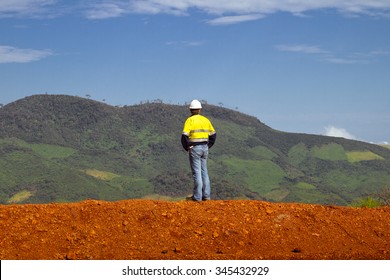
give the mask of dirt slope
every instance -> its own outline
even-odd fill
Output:
[[[137,200],[110,202],[89,200],[78,203],[35,205],[0,205],[0,259],[240,259],[390,259],[390,207],[370,209],[299,204],[280,204],[257,201],[240,201],[176,202]]]

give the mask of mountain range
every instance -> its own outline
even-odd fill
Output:
[[[181,146],[180,139],[184,121],[189,115],[188,105],[168,105],[158,100],[130,106],[113,106],[90,99],[67,95],[31,95],[0,107],[0,203],[36,203],[69,202],[93,199],[113,201],[133,198],[179,200],[192,193],[192,181],[187,154]],[[253,199],[277,202],[297,202],[339,205],[347,205],[357,198],[369,195],[389,186],[390,178],[390,149],[377,145],[348,139],[299,133],[288,133],[273,129],[254,117],[219,106],[204,104],[203,114],[211,120],[217,132],[217,141],[210,151],[209,164],[213,199]]]

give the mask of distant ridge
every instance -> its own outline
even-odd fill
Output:
[[[165,104],[160,102],[118,107],[89,99],[66,95],[33,95],[8,104],[0,108],[0,203],[37,203],[78,201],[90,198],[94,199],[115,200],[145,197],[159,199],[178,200],[191,193],[192,185],[187,156],[179,144],[183,122],[188,116],[187,106]],[[390,180],[390,150],[377,145],[340,138],[298,133],[290,133],[274,130],[256,118],[236,111],[205,103],[203,113],[212,120],[218,135],[217,142],[210,152],[209,168],[212,179],[213,199],[258,199],[270,201],[346,205],[355,199],[388,187]]]

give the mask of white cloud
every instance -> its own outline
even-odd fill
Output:
[[[214,25],[221,24],[230,24],[242,22],[245,17],[257,17],[259,19],[267,15],[279,12],[287,12],[299,16],[305,16],[305,13],[316,10],[325,9],[331,9],[336,10],[345,15],[359,15],[382,16],[389,15],[390,5],[390,0],[373,0],[369,1],[359,0],[340,1],[330,0],[261,0],[243,0],[239,1],[235,0],[215,0],[211,1],[207,0],[145,0],[139,1],[135,0],[131,1],[127,0],[105,0],[97,3],[96,7],[94,8],[95,12],[99,9],[104,9],[104,5],[112,4],[115,5],[127,5],[128,12],[146,14],[158,14],[163,13],[167,14],[184,15],[189,14],[190,10],[196,10],[211,15],[217,15],[218,17],[207,22]],[[233,18],[236,16],[242,16],[243,18]],[[122,15],[119,12],[117,16]]]
[[[0,0],[0,17],[14,17],[12,16],[36,17],[41,16],[47,12],[50,7],[54,5],[58,1],[54,0]]]
[[[139,6],[141,2],[144,7],[153,8],[154,13],[159,9],[164,13],[167,9],[185,12],[192,8],[200,10],[210,14],[251,14],[255,13],[260,14],[269,14],[280,11],[285,12],[289,12],[295,14],[301,14],[308,11],[323,9],[335,9],[345,13],[355,13],[360,14],[377,11],[382,13],[390,8],[390,4],[388,0],[373,0],[369,1],[359,0],[339,1],[331,0],[261,0],[243,0],[239,1],[235,0],[215,0],[211,1],[207,0],[145,0],[141,1],[129,1]]]
[[[280,45],[276,46],[276,48],[281,51],[292,52],[298,52],[311,54],[328,53],[327,51],[321,49],[320,47],[311,45]]]
[[[282,52],[286,52],[301,53],[311,55],[315,55],[314,57],[319,61],[332,64],[346,65],[359,64],[366,64],[372,62],[376,58],[389,56],[390,52],[382,50],[378,51],[378,50],[365,53],[358,53],[336,54],[331,52],[320,47],[320,46],[304,44],[285,44],[275,46],[276,49]]]
[[[230,24],[242,22],[246,17],[253,18],[249,20],[259,19],[267,15],[279,12],[286,12],[298,16],[305,16],[305,13],[322,9],[332,9],[338,11],[343,15],[354,16],[364,15],[380,17],[390,17],[390,0],[372,0],[368,1],[362,0],[280,0],[208,0],[88,0],[80,1],[40,0],[0,0],[0,17],[11,16],[27,16],[31,17],[52,14],[57,15],[64,12],[77,11],[84,8],[84,13],[88,19],[102,19],[123,16],[130,13],[149,14],[159,14],[186,15],[195,10],[217,18],[206,21],[210,24]],[[241,20],[233,17],[242,16]]]
[[[351,134],[346,130],[343,128],[338,128],[334,126],[329,126],[325,128],[325,132],[324,135],[328,136],[337,137],[341,137],[343,138],[355,140],[357,138]]]
[[[126,8],[117,3],[102,3],[94,6],[89,10],[86,13],[86,17],[89,19],[104,19],[118,17],[123,15],[127,13],[128,12]]]
[[[369,61],[367,60],[363,60],[355,59],[347,57],[344,58],[340,57],[335,57],[331,56],[323,59],[323,61],[333,64],[345,64],[343,65],[350,64],[360,64],[369,63]]]
[[[243,22],[252,21],[260,19],[264,17],[264,15],[258,14],[251,14],[249,15],[243,15],[231,16],[227,16],[216,18],[212,20],[207,21],[208,24],[213,25],[226,25],[235,24]]]
[[[164,43],[169,46],[182,47],[199,47],[205,44],[205,41],[171,41]]]
[[[372,51],[367,55],[376,56],[390,56],[390,51],[378,50],[374,50],[376,51]]]
[[[144,1],[130,1],[129,10],[134,13],[147,14],[171,14],[180,16],[181,15],[187,15],[188,10],[191,6],[191,1],[169,0],[146,0]]]
[[[0,44],[0,63],[26,63],[43,59],[44,58],[53,55],[53,52],[50,50],[43,50],[25,49],[21,49],[9,46],[1,46]]]

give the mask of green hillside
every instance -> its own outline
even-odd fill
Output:
[[[89,199],[117,200],[132,198],[146,198],[180,199],[192,192],[192,182],[187,155],[181,147],[180,139],[183,122],[189,116],[187,106],[170,105],[159,102],[131,106],[117,107],[84,98],[62,95],[34,95],[3,106],[0,110],[0,203],[40,203],[74,201]],[[384,147],[346,139],[305,134],[287,133],[274,130],[255,118],[233,110],[205,104],[203,114],[209,117],[217,131],[217,141],[210,153],[209,166],[214,199],[259,199],[271,201],[300,202],[345,205],[356,199],[389,186],[390,178],[390,150]]]

